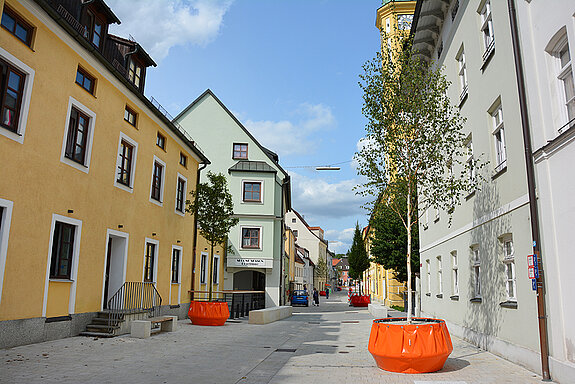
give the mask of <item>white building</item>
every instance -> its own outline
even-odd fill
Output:
[[[450,227],[446,212],[427,211],[420,222],[421,296],[422,316],[445,318],[451,333],[537,372],[541,372],[541,365],[536,297],[527,274],[527,256],[533,252],[530,222],[529,202],[518,88],[515,72],[509,12],[506,1],[496,0],[469,1],[465,0],[455,1],[424,0],[418,2],[411,32],[414,38],[415,50],[425,58],[445,68],[444,72],[451,83],[449,96],[465,118],[469,162],[479,157],[490,162],[481,171],[486,180],[481,189],[467,196],[455,210]]]
[[[290,177],[279,164],[278,156],[260,144],[216,96],[208,89],[178,115],[175,121],[194,137],[203,149],[213,160],[207,171],[224,174],[227,178],[229,190],[234,199],[234,215],[239,218],[239,224],[232,228],[227,241],[233,251],[225,256],[224,290],[266,290],[266,307],[279,305],[283,281],[281,267],[284,250],[284,214],[290,207]],[[205,182],[207,172],[202,172],[200,181]]]

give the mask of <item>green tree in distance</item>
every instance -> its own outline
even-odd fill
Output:
[[[358,223],[356,223],[352,245],[348,253],[349,272],[348,274],[352,279],[361,281],[363,276],[363,272],[369,267],[370,263],[362,236],[360,228]]]
[[[451,104],[447,92],[449,84],[439,67],[425,62],[412,52],[410,39],[398,35],[390,36],[383,35],[382,53],[364,64],[360,84],[364,101],[362,111],[367,120],[365,137],[362,141],[362,148],[354,155],[358,163],[358,173],[367,180],[356,189],[361,195],[370,197],[389,208],[400,220],[406,231],[406,263],[408,294],[407,322],[411,323],[412,306],[411,267],[413,229],[418,223],[419,213],[423,214],[430,207],[451,212],[462,198],[476,189],[481,178],[477,171],[482,166],[467,146],[471,138],[463,132],[465,120]],[[414,203],[416,195],[418,204]]]
[[[209,286],[209,299],[211,302],[213,291],[212,285],[213,275],[214,247],[218,245],[226,246],[228,234],[231,228],[237,224],[239,219],[233,217],[233,202],[232,197],[228,190],[225,176],[221,173],[215,174],[209,171],[207,174],[208,182],[203,183],[199,183],[196,190],[189,192],[193,199],[186,201],[186,212],[196,214],[198,230],[203,237],[207,240],[210,245],[210,265],[208,278]]]

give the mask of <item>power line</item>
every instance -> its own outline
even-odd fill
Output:
[[[322,167],[331,168],[335,166],[352,162],[354,160],[350,160],[346,161],[320,165],[308,165],[292,166],[288,166],[284,167],[285,169],[304,168],[308,168],[315,169],[319,167],[322,168]]]

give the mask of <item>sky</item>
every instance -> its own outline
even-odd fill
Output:
[[[356,223],[362,227],[367,225],[368,213],[362,206],[366,201],[352,189],[362,181],[357,174],[353,157],[363,136],[366,121],[362,114],[362,93],[358,83],[363,63],[375,56],[379,46],[379,34],[375,24],[376,11],[382,0],[107,0],[108,4],[121,21],[121,25],[111,27],[109,32],[125,37],[131,36],[146,49],[159,66],[147,70],[145,95],[153,97],[174,117],[208,88],[226,105],[262,145],[278,153],[281,166],[289,172],[292,182],[292,207],[302,215],[310,226],[320,226],[332,252],[345,253],[350,248]],[[315,171],[315,165],[339,165],[341,171]]]

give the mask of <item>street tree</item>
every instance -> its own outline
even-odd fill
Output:
[[[482,166],[467,146],[470,139],[463,131],[465,120],[451,103],[447,93],[449,84],[439,66],[427,63],[412,52],[410,39],[400,35],[390,36],[383,35],[382,53],[364,64],[360,84],[364,102],[362,111],[367,120],[365,138],[361,141],[362,147],[354,156],[358,163],[358,172],[366,181],[356,189],[362,196],[369,196],[387,206],[400,220],[406,231],[406,261],[408,296],[407,321],[411,323],[412,305],[411,264],[414,228],[418,222],[419,216],[431,207],[451,213],[462,197],[475,190],[481,178],[477,171]],[[414,204],[416,195],[418,204]]]
[[[196,190],[189,192],[193,199],[185,201],[187,206],[186,211],[196,215],[197,223],[197,229],[210,245],[209,282],[209,299],[211,302],[213,291],[212,285],[213,273],[214,247],[220,245],[227,248],[227,237],[230,229],[238,223],[239,219],[233,216],[233,203],[232,196],[228,191],[226,178],[222,173],[215,174],[209,171],[207,174],[208,182],[199,183]]]
[[[363,276],[364,271],[369,268],[370,262],[367,253],[365,245],[360,228],[358,223],[356,223],[352,245],[348,253],[349,275],[352,279],[361,281]],[[361,283],[360,286],[361,289]]]
[[[326,260],[320,256],[319,255],[317,264],[314,270],[315,277],[319,279],[322,278],[326,278],[327,272],[328,271],[327,266]],[[327,284],[327,279],[326,282]]]

